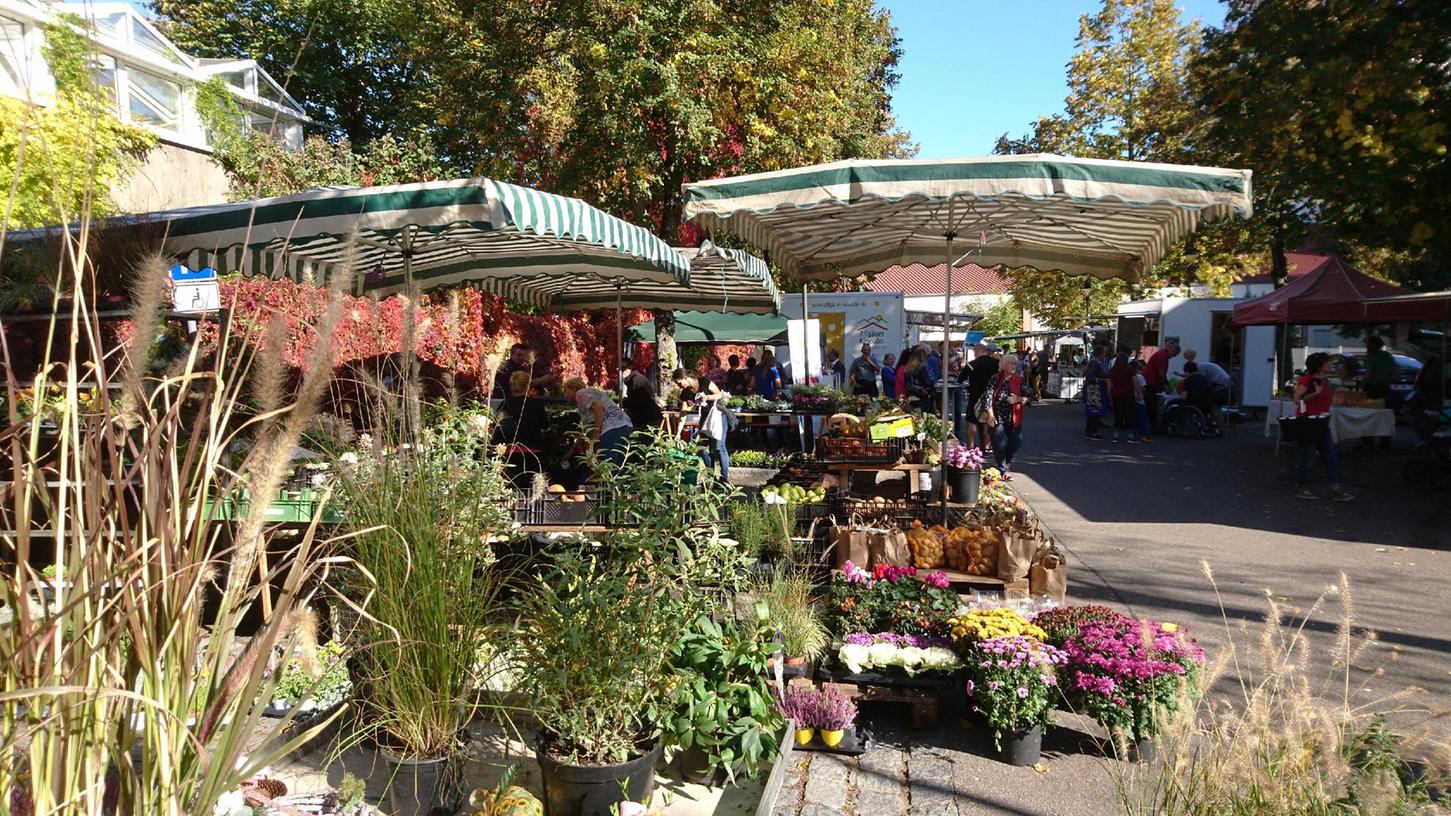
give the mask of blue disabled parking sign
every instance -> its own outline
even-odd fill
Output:
[[[215,269],[208,267],[198,270],[193,270],[181,264],[176,264],[168,271],[172,286],[172,297],[173,307],[176,312],[189,314],[217,311],[220,305],[219,286]]]

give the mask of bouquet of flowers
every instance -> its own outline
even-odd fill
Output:
[[[984,640],[1004,637],[1025,636],[1041,642],[1046,638],[1044,631],[1014,610],[1006,608],[971,610],[948,620],[952,638],[965,648]]]
[[[967,447],[955,442],[949,442],[943,457],[944,462],[950,467],[960,470],[980,470],[984,459],[984,453],[980,447]]]
[[[1083,626],[1090,623],[1111,622],[1129,619],[1124,615],[1108,607],[1100,605],[1080,605],[1053,608],[1039,613],[1032,618],[1032,623],[1042,629],[1045,634],[1045,642],[1061,649],[1069,638],[1077,634]]]
[[[1055,667],[1066,662],[1065,653],[1034,638],[1020,635],[1010,635],[979,640],[971,645],[965,660],[967,679],[965,688],[972,710],[983,715],[999,741],[1003,731],[1028,729],[1051,723],[1051,709],[1058,681]]]
[[[1127,734],[1136,739],[1151,738],[1159,733],[1161,714],[1177,710],[1179,685],[1193,679],[1204,659],[1203,651],[1177,625],[1149,620],[1139,621],[1121,616],[1117,619],[1083,624],[1064,644],[1068,670],[1064,691],[1080,709],[1093,716],[1111,730]]]
[[[951,672],[961,667],[961,661],[951,648],[951,640],[937,637],[901,635],[885,632],[875,634],[862,632],[847,635],[838,652],[838,659],[851,673],[860,673],[869,669],[899,668],[912,677],[923,671]]]

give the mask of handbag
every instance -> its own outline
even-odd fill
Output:
[[[989,387],[979,398],[973,408],[975,421],[980,424],[990,425],[995,424],[995,416],[993,412],[992,402],[993,388]]]
[[[1300,407],[1300,414],[1293,417],[1280,417],[1278,423],[1282,439],[1293,442],[1310,441],[1315,441],[1329,433],[1330,415],[1311,416],[1304,414],[1303,401]]]

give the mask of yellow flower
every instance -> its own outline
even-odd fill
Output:
[[[1178,631],[1179,627],[1177,624],[1171,623],[1162,623],[1161,627],[1165,632],[1172,633]]]

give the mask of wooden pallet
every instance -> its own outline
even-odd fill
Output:
[[[910,706],[913,729],[927,729],[935,727],[939,719],[940,702],[939,691],[927,689],[904,688],[899,686],[829,682],[822,682],[822,688],[835,688],[856,702],[883,702],[904,703]]]

